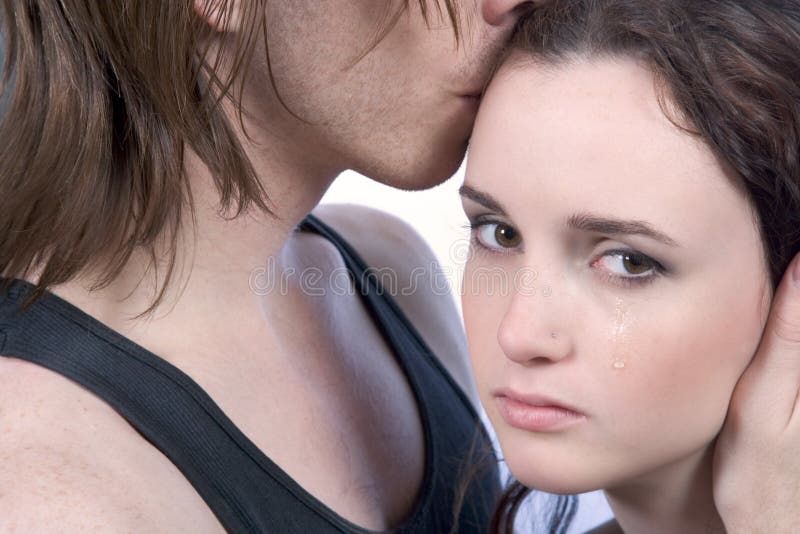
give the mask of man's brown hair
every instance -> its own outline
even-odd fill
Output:
[[[269,42],[266,33],[266,0],[214,0],[206,3],[225,23],[235,3],[244,25],[232,46],[218,54],[208,54],[214,29],[195,11],[193,0],[2,0],[0,4],[0,30],[5,39],[2,97],[6,104],[0,123],[0,276],[7,278],[37,276],[38,292],[73,279],[86,268],[99,269],[93,288],[101,288],[115,279],[136,249],[148,250],[154,265],[166,264],[165,281],[153,305],[159,303],[174,268],[178,235],[186,209],[192,210],[191,191],[184,172],[185,149],[195,152],[211,172],[220,195],[221,212],[235,217],[253,206],[270,213],[269,198],[219,102],[228,98],[242,111],[234,81],[241,80],[261,39],[269,61]],[[458,19],[454,0],[417,0],[426,19],[434,14],[451,20],[458,40]],[[390,30],[413,0],[390,2],[373,46]],[[167,242],[167,258],[156,258],[155,239]],[[223,57],[230,68],[220,71]]]

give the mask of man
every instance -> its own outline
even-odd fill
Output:
[[[419,290],[396,300],[412,327],[379,290],[371,286],[341,240],[318,222],[301,224],[339,172],[350,167],[399,188],[425,188],[445,180],[460,164],[491,62],[514,24],[513,5],[496,27],[483,22],[477,2],[443,4],[328,0],[237,3],[196,0],[193,14],[174,2],[65,3],[5,2],[16,72],[0,160],[4,173],[2,272],[45,285],[63,301],[47,296],[23,314],[13,306],[29,288],[17,282],[10,290],[0,331],[3,466],[0,470],[0,531],[241,531],[310,532],[402,529],[407,532],[480,531],[487,525],[498,482],[494,468],[470,476],[473,465],[491,459],[469,451],[488,445],[463,391],[473,396],[459,319],[449,297]],[[391,268],[400,283],[434,258],[423,242],[398,221],[369,210],[326,210],[318,215],[342,234],[371,268]],[[236,218],[237,205],[227,211],[218,184],[247,165],[226,167],[238,143],[242,146],[266,195],[252,194],[254,207]],[[184,90],[182,46],[208,51],[204,78],[184,100],[172,94]],[[220,91],[209,71],[222,80],[236,78],[223,105],[229,121],[222,124],[214,104],[196,104],[205,87]],[[52,239],[40,251],[62,248],[27,272],[13,268],[35,244]],[[164,183],[188,184],[194,212],[176,214],[183,197],[172,197]],[[149,232],[133,225],[182,217],[175,245],[167,223]],[[59,197],[38,223],[30,206],[49,202],[55,186]],[[237,73],[233,52],[253,43],[244,71]],[[113,171],[104,176],[91,163],[97,154],[111,157]],[[82,263],[80,271],[48,284],[48,273]],[[195,39],[186,27],[199,21],[209,30]],[[122,267],[103,283],[108,257]],[[168,170],[178,162],[186,169],[185,182]],[[174,131],[187,153],[170,152]],[[193,105],[196,109],[170,124],[170,117]],[[175,280],[168,279],[170,253],[174,253]],[[461,387],[456,387],[434,358],[439,358]],[[259,20],[265,20],[268,50],[261,38]],[[124,219],[132,226],[116,235],[113,230]],[[141,243],[126,259],[125,242]],[[133,193],[112,188],[128,183]],[[232,144],[218,141],[231,131]]]
[[[323,523],[328,531],[383,530],[400,527],[407,531],[484,530],[468,521],[487,518],[476,491],[455,492],[470,454],[449,465],[440,450],[463,452],[450,436],[466,436],[470,413],[458,391],[433,363],[426,363],[414,330],[473,400],[460,324],[448,297],[416,291],[396,301],[413,326],[394,330],[404,317],[372,291],[365,300],[359,295],[370,282],[348,281],[347,291],[333,291],[344,268],[357,280],[359,263],[327,225],[306,218],[340,170],[351,168],[392,186],[417,189],[440,183],[455,170],[464,153],[479,95],[499,48],[528,1],[485,0],[443,4],[410,1],[404,11],[374,0],[295,0],[265,4],[266,45],[243,57],[249,74],[235,79],[243,115],[223,99],[230,126],[266,193],[264,207],[239,214],[226,189],[225,160],[206,145],[227,133],[212,108],[197,108],[209,118],[193,129],[189,115],[173,122],[171,131],[155,130],[168,119],[169,75],[182,80],[181,61],[168,62],[161,85],[151,88],[133,48],[155,63],[171,53],[159,9],[171,13],[172,6],[100,3],[33,2],[7,1],[6,16],[31,29],[32,39],[20,41],[19,55],[46,43],[39,56],[51,88],[33,86],[54,117],[69,103],[70,86],[110,98],[115,143],[97,143],[96,152],[113,154],[111,169],[169,149],[149,142],[177,131],[189,147],[181,161],[195,210],[178,214],[179,232],[162,223],[158,236],[133,232],[143,245],[127,255],[98,221],[130,220],[133,225],[170,216],[171,203],[148,212],[158,180],[133,181],[129,217],[103,205],[74,214],[95,222],[72,229],[66,216],[48,228],[83,245],[86,233],[96,231],[104,254],[86,255],[77,273],[48,284],[50,291],[75,307],[49,297],[33,307],[45,320],[23,319],[7,310],[0,324],[0,425],[0,530],[192,531],[247,530],[310,531]],[[762,529],[739,491],[744,483],[772,495],[770,485],[793,482],[776,462],[769,477],[756,471],[762,446],[787,460],[799,430],[785,431],[790,410],[784,406],[773,427],[764,407],[796,394],[799,366],[800,289],[786,282],[775,306],[776,317],[760,354],[738,391],[720,458],[720,509],[732,532]],[[50,150],[66,158],[50,171],[68,172],[66,161],[89,154],[94,130],[87,128],[72,155],[48,123],[18,123],[47,132],[42,151],[22,151],[25,128],[3,129],[5,198],[4,237],[0,262],[3,274],[42,283],[51,273],[39,263],[19,262],[20,248],[9,245],[11,238],[37,236],[30,209],[17,200],[35,175]],[[378,212],[329,209],[316,212],[374,268],[390,268],[401,284],[418,265],[428,265],[433,255],[406,226]],[[219,88],[238,65],[222,53],[230,45],[254,40],[253,4],[197,0],[194,9],[211,33],[199,46],[221,55],[204,87]],[[83,190],[53,174],[53,186],[27,198],[36,205],[58,190],[54,211],[73,199],[89,204],[103,182]],[[69,69],[69,63],[54,61],[63,50],[94,51],[101,49],[98,69]],[[123,7],[147,17],[136,39],[113,20],[127,15]],[[782,374],[785,391],[759,391],[762,374]],[[44,241],[34,258],[58,257],[58,240]],[[791,525],[790,507],[775,506],[774,526]],[[268,292],[253,290],[261,274],[280,283]],[[457,422],[452,429],[430,423],[449,410]],[[92,119],[92,107],[84,102],[72,123]],[[264,469],[271,489],[261,494],[256,468]],[[109,88],[88,83],[98,71],[112,81]],[[119,352],[120,364],[104,370],[105,355]],[[26,285],[15,285],[10,299],[27,295]],[[178,43],[186,27],[176,23],[171,29]],[[490,474],[475,477],[491,494]],[[423,355],[412,359],[401,349],[412,346]],[[228,455],[242,455],[241,465],[228,466]],[[260,199],[256,186],[239,196]],[[422,384],[427,375],[440,375],[439,382]],[[215,135],[195,137],[201,125]],[[133,139],[150,150],[135,153]],[[271,491],[282,492],[277,511]],[[12,147],[25,166],[11,160]],[[174,265],[174,282],[163,271]],[[29,81],[19,71],[15,83]],[[120,121],[114,113],[140,121]]]

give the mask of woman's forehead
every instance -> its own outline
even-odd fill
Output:
[[[745,220],[742,230],[750,230],[753,224],[747,198],[733,183],[731,176],[703,141],[675,125],[662,110],[651,72],[633,60],[599,59],[568,63],[556,69],[538,69],[536,63],[504,70],[491,84],[479,114],[470,153],[468,182],[498,194],[512,212],[526,213],[525,206],[535,205],[539,214],[549,213],[564,220],[568,213],[591,211],[621,214],[628,218],[676,228],[690,241],[697,241],[699,226],[715,235],[731,232],[730,223]],[[682,226],[675,226],[676,212],[681,214]]]

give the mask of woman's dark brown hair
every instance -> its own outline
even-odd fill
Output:
[[[632,58],[651,68],[662,94],[662,108],[676,126],[703,140],[730,170],[735,181],[750,200],[759,227],[771,279],[775,287],[794,256],[800,251],[800,0],[550,0],[528,14],[517,27],[508,50],[511,60],[556,67],[577,58],[618,57]],[[513,533],[514,514],[530,491],[517,483],[508,487],[496,512],[491,531]],[[551,522],[550,532],[563,532],[570,512]]]
[[[208,52],[214,29],[195,12],[193,0],[1,0],[0,5],[0,31],[5,39],[2,86],[3,115],[0,124],[0,278],[36,276],[39,291],[70,280],[89,267],[101,273],[93,287],[100,288],[114,280],[137,248],[150,252],[153,267],[167,266],[163,284],[153,306],[161,299],[174,267],[178,233],[186,209],[192,210],[191,191],[184,172],[185,149],[194,151],[211,171],[220,195],[221,212],[236,217],[252,206],[269,213],[269,198],[219,102],[224,98],[238,103],[235,81],[242,79],[259,42],[270,56],[266,31],[266,0],[208,0],[206,10],[215,9],[224,24],[235,3],[245,23],[236,40],[216,55]],[[451,19],[458,40],[458,19],[454,0],[417,0],[425,17],[437,16]],[[373,46],[386,34],[413,0],[390,2]],[[156,258],[155,240],[167,243],[167,258]]]

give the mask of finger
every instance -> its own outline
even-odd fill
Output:
[[[792,416],[800,388],[800,253],[793,261],[778,287],[772,303],[770,314],[758,349],[751,363],[745,372],[734,394],[736,403],[748,412],[775,419],[786,425]]]

